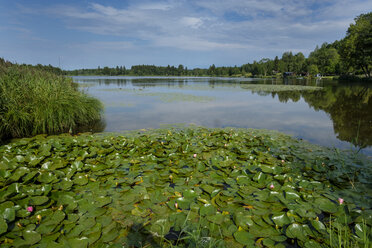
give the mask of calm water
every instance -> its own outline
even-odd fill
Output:
[[[271,129],[280,131],[311,142],[316,144],[347,149],[364,146],[363,153],[372,155],[372,86],[352,84],[339,84],[335,82],[322,80],[314,81],[299,80],[287,81],[260,80],[252,79],[186,78],[120,77],[74,77],[74,81],[80,84],[81,88],[88,93],[100,99],[105,104],[105,125],[97,127],[98,131],[117,132],[128,130],[147,128],[158,128],[168,124],[192,124],[208,127],[229,127]],[[322,88],[316,90],[314,86]]]

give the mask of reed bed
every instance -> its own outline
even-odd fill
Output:
[[[77,86],[72,81],[72,79],[39,69],[31,67],[7,63],[0,63],[0,139],[31,136],[44,133],[53,134],[67,132],[100,119],[103,106],[100,101],[78,90]]]

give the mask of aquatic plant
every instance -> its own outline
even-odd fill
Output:
[[[296,85],[289,85],[271,84],[273,85],[267,84],[241,84],[241,88],[251,90],[254,92],[274,92],[293,91],[314,91],[321,90],[324,88],[316,86]]]
[[[71,79],[48,72],[22,66],[9,64],[11,65],[0,65],[0,138],[24,137],[44,133],[52,134],[64,132],[73,131],[80,125],[86,125],[92,122],[99,120],[101,116],[102,104],[96,99],[85,94],[77,89],[77,86],[73,83]]]
[[[372,212],[372,194],[362,186],[359,192],[359,185],[370,186],[372,163],[361,156],[350,159],[348,154],[342,153],[335,155],[333,150],[313,145],[276,132],[242,129],[177,128],[173,129],[128,132],[121,135],[106,134],[73,136],[68,135],[50,136],[41,135],[31,138],[24,138],[0,147],[0,243],[1,247],[100,247],[104,246],[117,247],[212,247],[286,247],[290,246],[309,247],[329,247],[339,235],[338,230],[328,231],[337,221],[343,225],[342,237],[353,237],[357,245],[363,247],[371,241]],[[343,159],[346,164],[357,163],[360,169],[355,178],[355,188],[350,188],[348,178],[333,165]],[[26,209],[33,206],[32,213]]]

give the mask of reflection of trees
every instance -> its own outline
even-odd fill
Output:
[[[303,96],[306,102],[316,110],[320,109],[329,114],[333,122],[334,130],[335,133],[340,140],[348,141],[358,146],[363,147],[372,145],[372,89],[367,86],[362,86],[355,85],[346,87],[346,86],[329,87],[322,91],[317,92],[314,94],[310,94],[304,93]]]
[[[272,97],[278,96],[280,102],[297,101],[302,97],[313,108],[317,111],[320,110],[327,112],[333,121],[334,131],[338,138],[341,140],[350,142],[357,146],[361,147],[372,146],[372,88],[367,86],[354,85],[350,86],[343,85],[345,86],[333,86],[325,87],[324,90],[312,91],[293,91],[273,92]]]

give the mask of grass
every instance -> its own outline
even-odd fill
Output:
[[[97,99],[93,98],[78,90],[77,85],[73,83],[71,79],[56,74],[31,67],[16,65],[8,63],[0,63],[0,139],[30,136],[43,133],[53,134],[72,131],[82,125],[86,125],[100,119],[103,106]]]
[[[348,219],[346,215],[342,221],[339,219],[330,217],[327,229],[329,236],[329,246],[332,248],[355,248],[353,247],[367,248],[371,247],[372,243],[371,242],[371,228],[369,228],[365,219],[362,219],[361,223],[354,224],[354,232],[350,228],[348,224]]]

